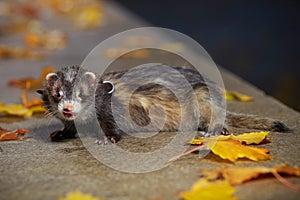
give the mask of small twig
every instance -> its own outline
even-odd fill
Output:
[[[272,174],[274,175],[276,179],[286,186],[294,190],[300,191],[300,186],[298,186],[288,181],[280,175],[277,171],[273,170],[272,169]]]
[[[201,149],[207,147],[205,145],[201,145],[199,146],[198,146],[190,150],[188,150],[188,151],[178,155],[174,157],[167,161],[170,162],[174,161],[180,158],[193,152]]]

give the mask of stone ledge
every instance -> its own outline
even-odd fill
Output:
[[[52,143],[47,140],[47,134],[61,126],[57,122],[46,119],[32,119],[26,121],[12,124],[0,124],[4,127],[20,127],[32,129],[25,141],[0,142],[0,146],[2,150],[0,158],[1,163],[0,168],[1,175],[0,180],[0,199],[55,199],[77,189],[85,193],[90,193],[96,196],[102,196],[108,199],[149,199],[159,197],[166,199],[178,199],[176,193],[190,188],[194,182],[198,180],[201,169],[212,169],[227,166],[233,166],[233,164],[221,160],[214,156],[210,155],[200,160],[196,154],[189,155],[160,170],[144,174],[133,174],[120,172],[107,167],[92,157],[84,147],[79,139],[72,140],[60,143]],[[300,149],[300,114],[284,105],[275,99],[266,95],[261,91],[226,70],[221,70],[225,85],[227,89],[240,91],[254,97],[256,101],[247,103],[233,102],[228,102],[228,109],[237,112],[250,113],[279,119],[294,129],[294,133],[271,133],[272,142],[263,146],[272,152],[274,160],[257,163],[243,160],[236,163],[235,166],[272,166],[283,163],[291,165],[299,165],[300,161],[299,153]],[[264,179],[237,186],[236,196],[240,199],[298,199],[300,194],[282,185],[275,179]],[[122,16],[122,20],[114,23],[113,31],[136,26],[135,21],[131,21],[124,24],[127,14],[115,4],[107,3],[107,7],[113,15],[111,21],[117,15]],[[12,70],[7,70],[5,79],[19,76]],[[1,96],[9,95],[11,91],[4,86],[2,81]],[[32,63],[23,63],[31,69],[33,74],[37,73],[36,67],[31,67]],[[68,62],[77,62],[81,59],[68,56]],[[154,148],[164,141],[156,141],[149,144]],[[137,151],[141,148],[140,144],[129,147]],[[126,146],[130,139],[124,139],[119,143]],[[299,185],[300,180],[295,178],[288,179]],[[15,62],[7,62],[5,66],[15,65]],[[52,62],[56,64],[53,57],[46,62]],[[0,68],[1,75],[4,69]]]

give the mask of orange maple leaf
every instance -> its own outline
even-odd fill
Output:
[[[272,174],[281,182],[291,188],[296,190],[300,190],[300,187],[292,184],[288,182],[279,175],[280,174],[294,176],[300,176],[300,169],[297,167],[291,167],[287,165],[280,165],[273,168],[263,167],[259,166],[257,167],[238,167],[224,168],[216,170],[204,170],[203,169],[202,174],[207,180],[212,181],[218,180],[220,179],[225,180],[232,185],[237,185],[257,178],[261,175],[268,174]]]
[[[11,86],[24,88],[28,89],[32,88],[36,88],[41,87],[48,73],[54,72],[55,71],[53,67],[49,66],[43,69],[39,78],[35,79],[30,77],[28,78],[23,78],[10,80],[8,84]]]
[[[19,129],[11,131],[11,130],[4,129],[0,127],[0,141],[15,140],[23,140],[23,138],[18,136],[20,135],[24,136],[28,131],[29,133],[29,130],[23,129]]]
[[[37,98],[28,99],[27,94],[27,89],[25,89],[22,93],[22,101],[23,103],[26,108],[30,108],[34,107],[43,106],[44,104],[42,100]]]

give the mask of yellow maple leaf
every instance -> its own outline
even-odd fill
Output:
[[[189,144],[194,145],[199,145],[203,144],[203,143],[205,139],[206,138],[203,137],[199,138],[195,138],[190,141]]]
[[[103,15],[102,6],[98,4],[94,4],[92,5],[87,5],[83,7],[79,10],[78,11],[77,15],[74,15],[74,19],[77,26],[84,29],[96,28],[100,26],[102,23],[103,19]]]
[[[240,141],[241,142],[245,142],[247,144],[258,144],[262,142],[270,132],[271,131],[262,131],[260,132],[255,132],[247,133],[236,135],[230,135],[230,138],[236,140]]]
[[[242,144],[238,141],[231,139],[227,139],[229,140],[222,140],[215,142],[210,142],[206,143],[208,149],[212,150],[213,153],[221,157],[221,158],[231,160],[229,161],[234,162],[239,158],[247,158],[254,161],[268,160],[272,158],[266,153],[269,153],[269,151],[265,149],[247,146]]]
[[[1,103],[0,104],[0,112],[3,112],[9,115],[11,115],[23,117],[28,117],[32,116],[33,113],[40,112],[45,112],[45,108],[41,105],[31,106],[33,107],[28,108],[23,105],[19,104],[9,104],[5,105]]]
[[[60,200],[100,200],[99,198],[91,196],[92,195],[86,194],[85,194],[79,191],[75,191],[75,192],[68,193],[66,197],[62,198],[61,196],[59,199]]]
[[[188,143],[195,145],[199,145],[199,146],[177,156],[170,159],[169,161],[172,161],[197,150],[203,149],[205,148],[210,150],[216,155],[220,156],[221,158],[230,160],[231,162],[235,162],[239,158],[247,158],[254,161],[268,160],[272,158],[268,155],[269,151],[265,149],[248,146],[242,144],[242,143],[251,144],[258,144],[262,142],[270,132],[269,131],[265,132],[254,132],[241,134],[236,136],[231,134],[227,136],[222,135],[218,136],[214,136],[207,138],[202,138],[194,139]]]
[[[205,138],[203,137],[199,138],[195,138],[190,141],[189,144],[194,145],[200,145],[204,143],[202,142],[212,141],[216,141],[232,139],[235,140],[242,142],[244,142],[247,144],[258,144],[262,142],[270,132],[271,131],[262,131],[260,132],[255,132],[245,133],[237,135],[228,135],[224,136],[224,135],[209,137],[211,138]]]
[[[234,91],[225,91],[225,99],[228,100],[235,100],[243,102],[247,102],[255,100],[253,98],[253,97],[247,95]]]
[[[230,185],[227,181],[220,181],[210,182],[204,179],[201,179],[195,183],[192,187],[190,191],[183,192],[181,195],[184,200],[197,200],[201,199],[210,200],[220,200],[218,199],[227,200],[235,200],[236,198],[232,196],[235,191],[236,190],[232,187]]]
[[[4,112],[10,115],[13,115],[22,116],[26,114],[28,110],[27,108],[20,104],[9,104],[5,105],[2,103],[0,103],[0,112]]]
[[[38,106],[33,106],[29,108],[27,108],[28,110],[26,114],[25,113],[24,117],[30,117],[35,113],[42,113],[46,111],[44,107],[41,105],[36,105]]]

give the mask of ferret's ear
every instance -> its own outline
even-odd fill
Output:
[[[103,87],[108,94],[110,94],[114,92],[115,88],[114,89],[114,84],[112,82],[108,81],[103,81]]]
[[[55,81],[58,79],[57,74],[55,73],[48,73],[46,76],[46,82],[48,87],[51,86],[53,86]]]
[[[96,75],[92,72],[85,72],[84,76],[85,76],[89,84],[93,86],[96,82]]]

